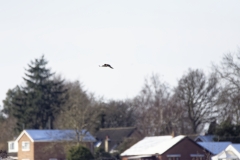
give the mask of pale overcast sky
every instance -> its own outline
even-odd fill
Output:
[[[240,0],[151,0],[70,0],[43,0],[39,1],[27,0],[0,0],[0,71],[1,75],[0,88],[0,100],[4,100],[7,90],[23,83],[24,70],[31,61],[44,55],[49,62],[48,66],[55,72],[62,75],[67,80],[80,80],[87,90],[107,99],[120,99],[131,98],[137,95],[143,85],[144,78],[154,73],[160,74],[162,80],[167,82],[172,86],[176,85],[179,78],[190,68],[197,69],[210,70],[212,62],[219,63],[224,53],[238,52],[240,41]],[[112,65],[115,69],[101,68],[97,65],[108,63]]]

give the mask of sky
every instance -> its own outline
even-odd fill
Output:
[[[0,103],[2,107],[2,100],[6,98],[7,91],[18,85],[23,85],[23,77],[30,61],[40,58],[43,54],[48,62],[47,68],[69,81],[80,81],[86,90],[93,93],[97,96],[102,96],[106,99],[113,99],[118,100],[132,98],[138,94],[144,83],[144,79],[154,74],[158,74],[161,80],[173,87],[177,85],[177,81],[190,69],[201,69],[207,72],[211,70],[212,63],[220,63],[224,54],[238,52],[240,43],[240,0],[180,0],[114,0],[73,0],[69,1],[63,0],[43,0],[39,1],[25,0],[10,0],[6,1],[0,0],[0,72],[1,76],[0,85]],[[98,67],[105,63],[109,63],[114,69]]]

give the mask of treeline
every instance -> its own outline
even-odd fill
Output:
[[[88,129],[92,134],[100,128],[136,126],[143,135],[147,136],[171,134],[173,130],[177,134],[195,134],[201,131],[206,123],[211,123],[211,134],[225,135],[221,132],[221,127],[225,127],[231,125],[240,126],[240,53],[224,55],[220,63],[212,65],[211,71],[207,74],[200,69],[189,69],[178,81],[177,86],[171,87],[160,79],[158,75],[153,74],[151,77],[147,77],[139,93],[131,99],[121,100],[108,100],[98,98],[92,93],[85,90],[80,81],[66,81],[49,69],[47,65],[48,63],[44,56],[29,63],[24,76],[24,85],[19,85],[7,91],[5,100],[3,100],[3,107],[0,118],[0,125],[2,129],[0,140],[2,144],[16,136],[24,129]],[[240,135],[235,126],[234,134],[239,137]]]

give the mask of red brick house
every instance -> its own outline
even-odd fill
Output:
[[[65,160],[66,158],[66,146],[69,146],[77,143],[78,138],[79,139],[84,143],[86,147],[93,151],[94,147],[93,143],[95,142],[95,138],[88,132],[84,130],[80,132],[76,132],[75,130],[24,130],[18,137],[15,141],[18,146],[17,157],[17,159],[22,160]],[[79,135],[81,136],[76,136]]]
[[[211,157],[211,153],[191,139],[186,136],[184,136],[180,135],[175,137],[169,136],[162,136],[146,137],[125,151],[121,154],[121,159],[124,160],[133,160],[131,159],[138,160],[209,160]]]

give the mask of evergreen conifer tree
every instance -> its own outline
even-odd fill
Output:
[[[4,105],[5,111],[11,112],[12,115],[17,118],[18,122],[17,123],[17,127],[19,131],[24,128],[39,129],[53,129],[53,123],[55,116],[59,111],[61,106],[66,100],[66,96],[65,95],[66,91],[63,84],[64,81],[59,79],[55,80],[53,78],[54,73],[52,73],[50,69],[46,68],[47,62],[43,55],[40,59],[36,59],[29,64],[24,77],[25,85],[22,87],[18,87],[14,90],[9,91],[7,96],[13,96],[10,99],[6,98]]]

